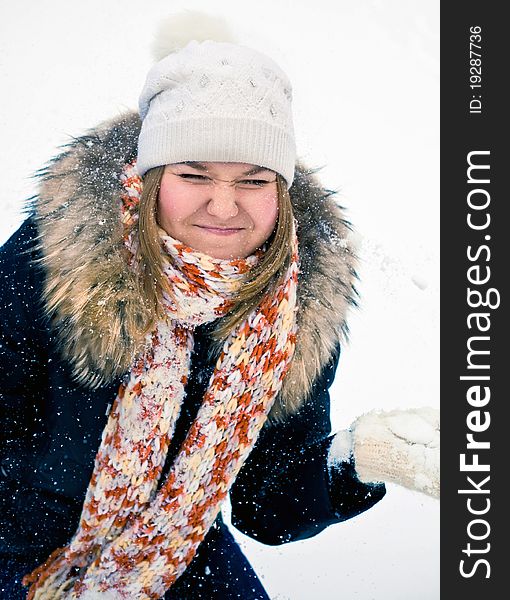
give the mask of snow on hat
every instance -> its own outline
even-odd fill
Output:
[[[149,72],[139,100],[139,106],[142,126],[139,138],[137,166],[141,176],[152,167],[184,161],[207,161],[248,163],[265,167],[281,174],[290,188],[293,181],[296,151],[291,108],[292,86],[287,76],[273,60],[258,51],[236,43],[230,34],[226,23],[219,18],[189,11],[185,14],[171,17],[161,27],[154,45],[158,60]]]

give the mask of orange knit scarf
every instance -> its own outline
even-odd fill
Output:
[[[113,404],[97,455],[78,528],[69,545],[54,552],[47,561],[24,579],[25,585],[31,585],[28,599],[160,599],[184,571],[216,518],[235,478],[254,445],[282,383],[293,354],[296,335],[296,292],[298,268],[297,241],[294,234],[292,262],[275,292],[265,297],[260,304],[229,336],[225,342],[198,413],[171,467],[167,478],[158,489],[158,483],[183,401],[193,345],[193,329],[199,324],[213,321],[227,312],[247,270],[259,260],[255,256],[233,261],[217,260],[195,251],[167,236],[162,236],[162,245],[168,257],[164,271],[174,291],[173,299],[164,298],[167,316],[147,338],[147,348],[134,362]],[[122,178],[128,199],[139,198],[141,182],[132,165],[127,165]]]

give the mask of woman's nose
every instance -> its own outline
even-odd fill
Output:
[[[222,219],[226,219],[234,217],[238,214],[239,210],[236,201],[236,196],[237,192],[234,186],[224,185],[215,185],[211,191],[211,197],[207,206],[207,212],[211,215]]]

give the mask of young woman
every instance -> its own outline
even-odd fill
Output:
[[[210,41],[206,35],[166,54],[151,69],[140,98],[140,114],[127,114],[76,139],[41,172],[40,188],[24,224],[4,246],[0,255],[2,321],[0,354],[3,382],[0,579],[5,598],[106,598],[260,599],[269,597],[221,518],[221,504],[230,494],[233,526],[265,544],[278,544],[306,538],[370,508],[385,495],[385,480],[438,496],[438,416],[431,408],[360,416],[350,429],[331,435],[328,388],[332,382],[347,328],[346,311],[355,301],[355,257],[349,242],[349,226],[328,190],[296,158],[291,109],[292,88],[285,73],[268,57],[235,43]]]

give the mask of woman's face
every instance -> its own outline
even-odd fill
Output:
[[[166,165],[162,178],[158,201],[157,212],[159,225],[172,237],[192,248],[215,258],[224,259],[247,257],[265,242],[274,230],[278,214],[278,201],[276,175],[273,171],[245,163],[197,162],[189,162]]]

